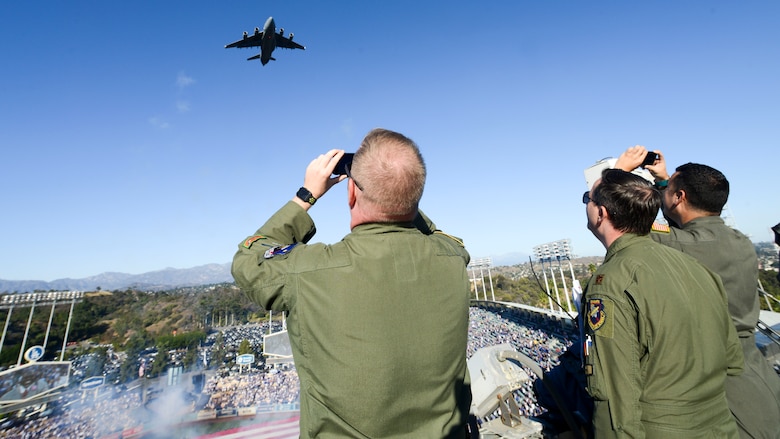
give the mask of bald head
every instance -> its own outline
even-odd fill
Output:
[[[414,218],[423,192],[426,175],[425,164],[417,146],[412,140],[399,133],[383,129],[374,129],[366,135],[354,157],[351,173],[360,186],[360,200],[365,211],[375,217],[374,221],[394,221],[406,217]]]

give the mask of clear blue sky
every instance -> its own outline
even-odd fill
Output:
[[[569,237],[577,255],[604,255],[604,249],[585,227],[583,168],[638,143],[664,152],[671,168],[692,160],[723,170],[733,185],[728,208],[738,227],[757,241],[771,241],[770,227],[780,221],[777,174],[780,170],[780,2],[771,1],[655,2],[599,1],[340,1],[336,2],[92,1],[3,2],[0,6],[0,208],[0,278],[11,280],[78,278],[110,271],[131,273],[230,262],[240,240],[251,234],[300,187],[309,160],[333,147],[354,151],[367,130],[379,126],[403,132],[420,145],[430,173],[421,206],[441,229],[463,238],[474,258],[530,251],[536,245]],[[223,48],[266,20],[269,15],[307,51],[278,50],[268,66],[246,60],[255,50]],[[334,187],[311,211],[319,231],[315,241],[336,242],[350,231],[344,184]]]

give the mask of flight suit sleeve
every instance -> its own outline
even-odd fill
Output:
[[[288,255],[299,245],[303,245],[314,236],[316,229],[312,219],[300,206],[290,201],[278,211],[253,235],[240,242],[233,260],[231,271],[237,285],[256,303],[266,309],[279,310],[289,310],[292,305],[291,298],[284,294],[289,268]]]
[[[744,355],[742,347],[737,334],[736,328],[732,322],[731,316],[726,313],[727,325],[728,332],[726,342],[727,374],[733,376],[742,374],[744,367]],[[728,299],[724,288],[720,279],[716,274],[712,273],[713,278],[715,279],[719,289],[722,300],[727,310],[728,308]]]
[[[643,341],[639,339],[641,319],[632,301],[628,300],[628,293],[620,294],[611,294],[597,289],[589,291],[585,301],[586,314],[583,319],[586,323],[585,360],[585,372],[587,377],[588,391],[594,400],[593,426],[596,438],[644,437],[644,430],[641,423],[641,411],[639,402],[642,386],[638,351],[642,350]]]
[[[734,326],[730,324],[729,326],[729,333],[727,343],[727,348],[726,350],[728,362],[727,371],[727,375],[735,376],[736,375],[741,375],[744,369],[744,356],[742,348]]]

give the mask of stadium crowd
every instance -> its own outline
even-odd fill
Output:
[[[543,370],[548,371],[558,364],[558,357],[570,345],[573,334],[555,326],[554,322],[549,319],[531,322],[525,320],[520,312],[511,308],[500,308],[494,312],[471,306],[469,313],[469,335],[467,349],[467,358],[471,358],[478,349],[499,344],[507,343],[539,364]],[[538,416],[545,411],[537,404],[533,388],[534,373],[528,368],[522,367],[532,380],[526,382],[518,389],[513,392],[513,397],[518,406],[521,415],[528,417]],[[481,421],[491,420],[500,417],[498,409]],[[540,330],[539,325],[546,328]]]
[[[215,376],[209,379],[204,387],[204,392],[211,395],[205,409],[219,410],[223,409],[245,407],[254,407],[259,405],[286,404],[297,402],[299,394],[299,382],[296,370],[281,371],[273,370],[261,371],[253,370],[246,374],[235,374],[224,377]]]
[[[498,313],[475,307],[470,307],[470,316],[469,340],[467,348],[467,358],[471,358],[478,349],[499,344],[508,343],[518,351],[536,361],[546,372],[558,364],[558,357],[571,343],[571,335],[567,334],[560,338],[554,332],[561,332],[558,328],[554,331],[551,327],[540,329],[536,323],[524,322],[520,314],[510,308],[503,308]]]
[[[142,410],[140,391],[118,393],[116,397],[108,397],[95,400],[82,400],[82,394],[78,391],[68,391],[57,404],[61,407],[57,411],[28,422],[21,422],[6,426],[0,431],[0,438],[5,439],[79,438],[97,438],[107,436],[112,433],[135,427],[142,423],[142,419],[139,415]]]
[[[150,413],[143,405],[140,387],[129,390],[122,387],[107,386],[99,398],[81,392],[77,386],[71,386],[58,400],[49,403],[49,409],[31,418],[18,418],[15,422],[5,423],[0,431],[0,439],[13,438],[92,438],[109,436],[127,429],[137,428],[149,419]],[[557,358],[570,343],[571,336],[552,320],[505,307],[488,310],[471,306],[467,357],[471,358],[478,349],[502,343],[508,343],[540,364],[547,371],[558,363]],[[205,383],[202,393],[209,397],[204,409],[217,410],[247,407],[258,407],[297,403],[299,396],[299,380],[293,364],[282,368],[271,368],[261,363],[243,373],[237,372],[230,364],[221,366]],[[254,349],[259,351],[263,337],[268,331],[268,324],[222,328],[223,348],[234,351],[243,340],[248,340]],[[512,394],[523,416],[537,416],[543,411],[536,403],[530,380]],[[76,359],[73,363],[72,375],[82,375],[76,372],[81,367],[86,367],[87,361]],[[213,342],[216,334],[212,334],[206,344],[210,350],[216,348]],[[498,416],[497,412],[485,419]],[[531,370],[526,370],[532,378]]]
[[[215,342],[218,334],[222,335],[223,341],[226,347],[231,348],[237,348],[243,340],[247,340],[252,348],[259,352],[262,348],[263,340],[264,335],[269,332],[269,326],[267,322],[259,324],[250,324],[220,328],[220,332],[215,332],[208,335],[205,343],[210,346]],[[273,322],[272,332],[276,332],[281,330],[281,323]]]

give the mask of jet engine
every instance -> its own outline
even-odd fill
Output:
[[[246,39],[248,37],[248,33],[249,32],[245,31],[243,33],[243,39]]]
[[[284,35],[284,28],[280,28],[279,35],[282,36]]]
[[[261,32],[260,31],[258,27],[256,27],[254,31],[254,34],[257,35]]]
[[[291,32],[289,35],[289,40],[292,41],[294,37],[294,33]]]

